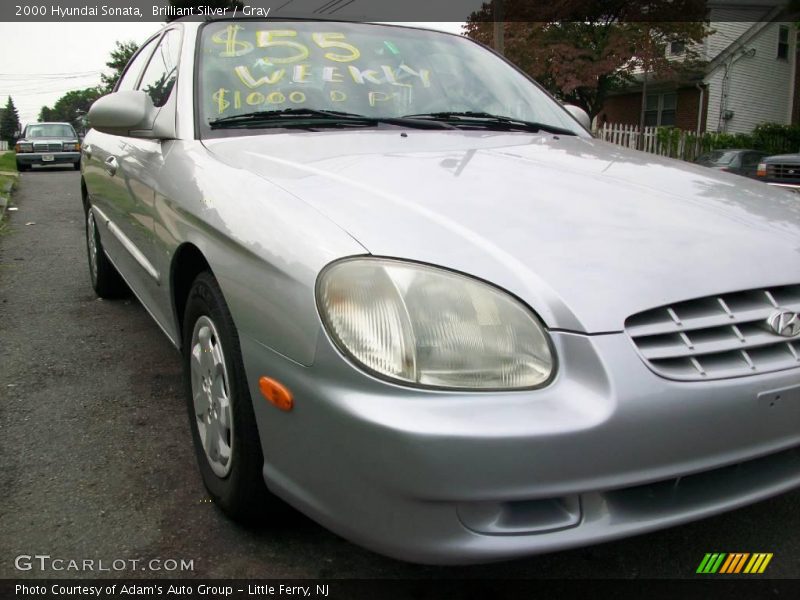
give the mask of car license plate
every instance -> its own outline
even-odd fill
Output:
[[[42,161],[45,162],[49,162],[54,161],[54,155],[52,154],[44,154],[42,157]]]

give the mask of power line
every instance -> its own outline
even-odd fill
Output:
[[[44,94],[62,94],[79,89],[100,85],[99,74],[100,70],[79,75],[58,78],[36,79],[32,80],[28,78],[16,80],[8,79],[0,79],[0,95],[8,95],[20,97]]]
[[[102,73],[102,70],[95,70],[93,71],[72,72],[52,73],[0,73],[0,79],[22,80],[41,79],[64,79],[85,77]]]
[[[54,86],[68,86],[78,84],[82,81],[99,80],[99,77],[95,76],[88,76],[88,77],[75,80],[61,80],[45,81],[11,82],[11,83],[0,80],[0,86],[4,89],[41,89],[50,88]]]
[[[0,81],[0,90],[5,91],[22,93],[40,91],[46,91],[62,89],[69,89],[82,86],[83,84],[78,83],[54,82],[54,85],[19,84],[17,85],[5,85]],[[92,81],[97,81],[99,84],[99,78],[93,78]],[[87,80],[85,84],[89,85],[91,81]]]

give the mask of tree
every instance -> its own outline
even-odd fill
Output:
[[[236,8],[240,10],[243,9],[243,3],[238,0],[169,0],[169,5],[176,8],[183,8],[183,9],[192,7],[196,8],[200,6],[214,8],[229,8],[231,9]],[[181,17],[179,15],[166,17],[168,23]]]
[[[115,46],[110,55],[110,59],[105,65],[113,71],[110,75],[101,74],[101,89],[103,94],[111,92],[122,74],[129,61],[138,49],[138,45],[132,41],[128,41],[124,42],[116,41]]]
[[[504,44],[506,57],[538,81],[560,100],[582,106],[592,118],[599,113],[608,93],[633,81],[635,72],[646,71],[650,79],[681,77],[700,68],[699,52],[696,47],[709,32],[705,19],[704,0],[656,0],[633,2],[618,0],[562,0],[546,4],[505,0]],[[472,14],[465,26],[465,34],[488,45],[492,42],[491,6],[485,5],[481,11]],[[682,43],[685,49],[682,61],[668,60],[665,47],[672,42]]]
[[[0,121],[0,139],[7,141],[10,147],[16,142],[17,134],[21,128],[18,113],[11,97],[9,96]]]
[[[51,121],[69,122],[74,126],[76,130],[80,131],[84,129],[84,118],[93,102],[106,92],[99,86],[80,90],[76,90],[68,92],[58,99],[52,108],[44,105],[39,114],[39,122]]]

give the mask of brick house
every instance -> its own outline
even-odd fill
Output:
[[[740,2],[717,2],[711,9],[711,33],[703,42],[699,52],[706,65],[703,70],[682,80],[662,81],[648,81],[645,117],[645,125],[673,125],[683,130],[749,133],[757,125],[764,122],[800,124],[800,78],[796,72],[798,59],[797,27],[788,19],[783,2],[773,2],[774,6],[755,9]],[[640,118],[643,76],[639,74],[632,85],[609,96],[597,117],[596,124],[601,125],[605,122],[638,125]],[[666,51],[678,61],[684,51],[680,44],[674,42]]]

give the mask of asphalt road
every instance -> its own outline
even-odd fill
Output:
[[[181,386],[179,356],[136,299],[101,301],[94,296],[88,279],[78,173],[68,170],[37,170],[23,174],[15,202],[19,207],[0,236],[0,562],[0,577],[86,577],[397,578],[529,578],[692,577],[705,552],[771,552],[775,554],[765,576],[800,578],[800,491],[698,523],[621,541],[578,550],[477,567],[446,568],[411,565],[378,556],[341,539],[292,510],[278,517],[278,523],[258,529],[244,529],[228,521],[207,499],[195,465]],[[68,560],[102,560],[107,569],[113,560],[142,560],[134,570],[95,572],[16,570],[15,556],[36,554]],[[193,560],[193,570],[165,572],[141,566],[151,559]]]

